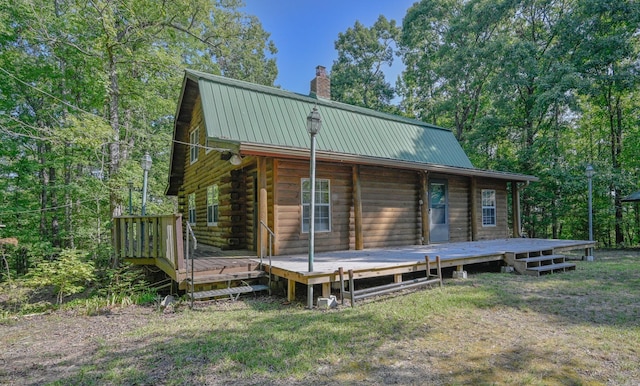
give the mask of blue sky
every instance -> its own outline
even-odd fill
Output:
[[[246,6],[243,11],[259,18],[265,30],[269,32],[278,50],[276,57],[279,73],[275,83],[286,90],[305,94],[309,93],[309,83],[315,75],[315,66],[324,65],[329,71],[337,56],[334,45],[339,33],[354,25],[356,20],[370,28],[381,13],[388,19],[395,19],[400,26],[407,9],[417,0],[323,0],[319,1],[305,0],[245,0]],[[388,80],[393,86],[402,66],[401,59],[396,58],[392,69],[385,71]]]

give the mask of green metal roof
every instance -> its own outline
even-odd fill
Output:
[[[428,164],[434,164],[464,168],[473,168],[472,164],[450,130],[445,129],[418,121],[328,100],[320,99],[268,87],[199,72],[186,70],[187,78],[197,82],[202,104],[207,135],[209,139],[243,143],[263,144],[286,148],[306,149],[310,146],[309,135],[306,130],[306,117],[316,105],[322,119],[322,129],[316,137],[318,151]]]

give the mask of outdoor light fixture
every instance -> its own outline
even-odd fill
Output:
[[[143,183],[142,204],[142,208],[141,212],[143,216],[146,215],[147,190],[148,180],[148,172],[150,171],[152,164],[152,159],[148,152],[146,152],[141,161],[141,166],[144,172],[143,177]]]
[[[585,170],[585,174],[588,180],[588,213],[589,235],[589,241],[593,241],[593,226],[592,203],[592,179],[595,174],[594,168],[589,163]],[[584,257],[588,261],[594,261],[593,253],[593,249],[591,246],[589,249],[589,255]]]
[[[319,113],[316,106],[313,109],[307,117],[307,130],[309,134],[313,136],[319,133],[320,129],[321,129],[322,121]]]
[[[229,161],[232,165],[237,166],[241,164],[242,163],[242,159],[239,155],[235,154],[233,154],[229,159]]]
[[[307,117],[307,130],[311,137],[310,158],[310,201],[309,236],[308,269],[309,273],[313,271],[314,250],[315,213],[315,162],[316,164],[315,155],[315,136],[320,132],[322,121],[316,106],[313,109]],[[313,309],[313,284],[308,284],[308,308]]]

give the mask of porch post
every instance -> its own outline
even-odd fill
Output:
[[[268,225],[267,188],[267,175],[266,157],[257,157],[258,195],[258,237],[257,242],[258,248],[257,255],[260,257],[265,257],[265,253],[267,246],[267,230],[260,224],[263,222]]]
[[[430,230],[429,211],[428,182],[428,172],[424,171],[420,173],[420,200],[422,204],[420,206],[421,213],[422,239],[422,244],[426,245],[430,243]]]
[[[477,183],[477,178],[473,176],[471,178],[470,207],[471,217],[470,222],[471,220],[471,241],[476,241],[478,238],[478,214]]]
[[[512,204],[512,215],[513,237],[518,238],[522,237],[521,230],[521,225],[520,202],[520,197],[518,184],[515,180],[511,182]]]
[[[359,165],[352,165],[352,181],[354,214],[355,236],[355,250],[363,250],[364,248],[363,232],[362,227],[362,211],[361,190],[360,173],[360,169]]]

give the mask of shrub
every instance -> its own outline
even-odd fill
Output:
[[[92,262],[83,260],[86,254],[80,251],[73,249],[67,249],[62,251],[57,259],[50,261],[42,261],[28,274],[29,282],[34,287],[38,288],[51,285],[55,288],[58,304],[62,303],[65,296],[75,294],[84,291],[86,284],[95,280],[94,266]]]

